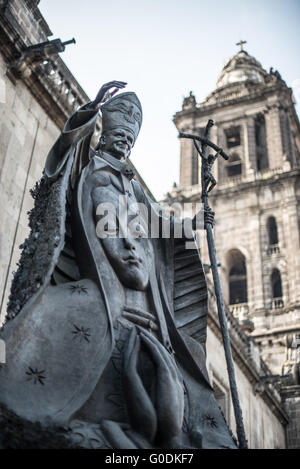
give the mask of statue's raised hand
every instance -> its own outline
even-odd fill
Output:
[[[95,109],[99,109],[100,105],[115,94],[117,93],[119,89],[123,89],[127,84],[126,82],[118,81],[112,81],[103,85],[100,89],[95,99],[91,104],[90,107]]]

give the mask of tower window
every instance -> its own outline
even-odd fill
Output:
[[[277,225],[275,217],[271,216],[272,217],[269,217],[267,224],[268,235],[269,243],[270,246],[278,244],[278,234]]]
[[[259,119],[257,118],[255,122],[255,137],[256,145],[259,147],[263,146],[264,142],[263,134],[262,129],[263,131],[263,122],[261,118]]]
[[[236,176],[241,175],[242,171],[242,164],[238,154],[236,153],[232,153],[229,157],[229,159],[226,167],[227,171],[227,175],[228,177],[232,177]]]
[[[247,303],[248,300],[247,295],[247,276],[245,258],[239,250],[235,249],[228,254],[229,277],[228,276],[229,286],[229,303],[231,304]]]
[[[280,120],[281,136],[284,154],[286,154],[287,158],[290,162],[292,161],[292,157],[291,136],[291,131],[289,122],[289,118],[286,112],[282,111],[280,113]]]
[[[265,117],[260,113],[255,120],[255,134],[256,150],[256,154],[257,170],[260,171],[268,168],[269,166],[267,151],[266,132]]]
[[[272,295],[273,298],[281,298],[282,296],[282,287],[280,271],[278,269],[274,269],[271,275]]]
[[[240,135],[240,128],[238,127],[233,127],[229,129],[228,129],[225,131],[227,144],[227,148],[231,148],[237,146],[238,146],[241,144]]]

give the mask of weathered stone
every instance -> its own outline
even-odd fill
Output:
[[[229,178],[227,172],[227,163],[220,157],[214,173],[218,184],[209,197],[217,220],[214,230],[218,260],[221,264],[220,272],[225,301],[230,302],[229,280],[230,256],[233,250],[238,250],[245,260],[247,280],[247,304],[229,306],[233,313],[247,309],[248,318],[255,325],[251,336],[261,348],[261,355],[274,374],[281,374],[286,355],[285,336],[292,331],[299,336],[300,264],[299,258],[300,236],[299,186],[300,182],[299,163],[299,150],[300,144],[299,123],[294,107],[292,92],[277,74],[266,72],[256,60],[244,51],[240,51],[224,67],[216,89],[201,104],[176,112],[174,122],[179,132],[184,132],[193,122],[194,130],[205,127],[208,117],[215,121],[214,142],[226,150],[229,154],[236,153],[241,161],[241,173]],[[169,201],[200,202],[201,190],[200,184],[192,185],[192,152],[185,142],[181,142],[180,187],[172,191],[168,197]],[[280,302],[273,299],[271,276],[275,268],[279,269],[281,277],[282,295]],[[278,233],[278,245],[269,247],[268,219],[275,216]],[[232,127],[240,129],[240,142],[232,147],[226,140],[226,134]],[[259,156],[264,151],[268,165],[260,169]],[[254,424],[256,408],[252,408],[252,413],[245,416],[247,427],[248,419]],[[207,248],[204,242],[201,251],[205,262],[209,264]],[[256,122],[262,125],[262,133],[258,136]],[[260,409],[263,415],[271,415],[268,408]],[[267,444],[258,442],[265,438],[261,434],[254,445]],[[293,139],[289,130],[293,128]],[[264,139],[259,144],[258,138]]]

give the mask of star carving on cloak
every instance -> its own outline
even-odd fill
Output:
[[[43,385],[45,384],[44,381],[46,378],[46,376],[44,376],[45,370],[40,370],[39,372],[38,368],[33,368],[29,366],[27,371],[26,372],[27,377],[27,381],[33,381],[34,384],[41,383],[39,384]]]
[[[80,296],[80,294],[84,294],[87,295],[88,293],[88,289],[83,285],[79,284],[77,285],[72,285],[68,288],[70,289],[72,294],[77,292]]]
[[[211,416],[207,414],[203,416],[202,420],[208,425],[212,428],[216,428],[218,427],[215,417]]]
[[[70,332],[75,335],[74,336],[73,338],[78,338],[81,343],[84,339],[86,342],[90,342],[90,336],[91,336],[90,332],[90,328],[78,327],[78,326],[74,324],[74,330],[73,330]]]

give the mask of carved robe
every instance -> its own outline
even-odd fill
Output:
[[[151,299],[152,311],[138,312],[132,316],[124,315],[124,296],[118,279],[96,234],[93,190],[110,185],[117,191],[153,209],[159,217],[157,209],[138,183],[132,179],[131,167],[107,154],[102,154],[89,148],[97,113],[83,108],[75,113],[66,124],[62,134],[47,157],[44,180],[36,192],[36,207],[31,216],[31,234],[24,247],[19,270],[14,279],[8,312],[8,320],[1,335],[7,345],[7,364],[0,369],[0,402],[25,420],[68,426],[68,437],[83,447],[144,448],[174,446],[202,448],[236,447],[225,421],[215,400],[205,365],[205,348],[207,317],[207,291],[203,269],[197,250],[185,251],[185,239],[163,239],[149,240],[156,258],[150,273],[148,294]],[[195,320],[199,321],[199,342],[179,332],[177,328]],[[179,422],[172,423],[172,411],[176,414],[180,406],[178,399],[184,400],[181,431],[173,430]],[[171,395],[168,403],[163,369],[172,369],[166,376],[176,392]],[[153,315],[157,334],[152,334],[144,325],[147,314]],[[127,388],[117,384],[115,393],[109,378],[115,381],[123,373]],[[116,375],[111,371],[117,354],[122,362]],[[107,416],[102,410],[107,396],[111,396]],[[154,391],[145,372],[147,368],[154,376]],[[125,408],[123,414],[114,413],[114,403]],[[117,402],[111,403],[112,395],[123,393]],[[137,341],[141,342],[143,351],[137,352]],[[131,392],[141,403],[133,402]]]

